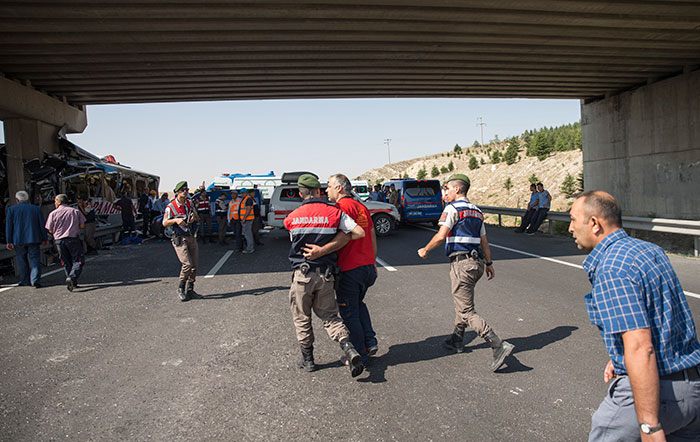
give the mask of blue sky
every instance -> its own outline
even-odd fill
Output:
[[[452,149],[455,143],[466,146],[481,138],[476,118],[483,117],[485,142],[497,135],[502,138],[520,134],[527,129],[566,124],[581,120],[579,100],[471,99],[346,99],[329,100],[240,101],[94,106],[88,106],[88,126],[84,133],[68,135],[71,141],[100,156],[113,154],[120,163],[161,176],[161,191],[170,191],[178,180],[187,179],[191,187],[225,172],[266,173],[272,170],[279,175],[284,171],[309,170],[324,178],[335,172],[345,173],[352,178],[370,169],[384,165],[388,162],[385,138],[390,138],[391,160],[395,162]]]

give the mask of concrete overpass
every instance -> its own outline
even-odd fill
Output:
[[[66,2],[3,1],[0,5],[0,114],[5,123],[10,167],[10,189],[23,187],[22,160],[55,151],[55,131],[64,124],[69,132],[81,132],[86,126],[85,106],[93,104],[207,100],[376,97],[508,97],[581,99],[586,187],[607,189],[619,197],[628,214],[691,218],[700,215],[700,200],[696,195],[700,169],[700,1],[600,1],[520,0],[424,1],[406,0],[365,2],[330,0],[321,3],[261,1],[231,4],[202,1],[148,1],[97,1],[78,4]]]

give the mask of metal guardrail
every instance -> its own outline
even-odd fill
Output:
[[[672,219],[623,216],[622,219],[624,228],[639,230],[677,234],[686,235],[694,237],[694,256],[700,256],[700,221],[694,220],[684,220]],[[522,217],[526,211],[525,209],[488,206],[479,206],[484,213],[498,214],[499,218],[499,227],[501,224],[501,215],[509,216]],[[551,221],[555,221],[570,222],[569,212],[554,212],[550,211],[546,217]],[[551,234],[551,222],[548,228]]]

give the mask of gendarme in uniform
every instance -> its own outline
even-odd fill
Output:
[[[192,224],[198,220],[196,211],[192,202],[188,197],[187,181],[181,181],[176,185],[174,190],[176,197],[166,207],[163,218],[163,226],[172,228],[172,236],[171,241],[177,256],[181,263],[180,279],[177,294],[182,302],[200,297],[194,290],[198,260],[198,247],[195,235],[196,229]]]
[[[501,366],[514,349],[513,345],[500,339],[482,317],[476,313],[474,299],[474,287],[485,271],[491,280],[495,274],[491,260],[491,256],[483,221],[483,215],[480,209],[465,197],[470,186],[469,178],[463,174],[455,174],[448,179],[445,186],[445,200],[447,204],[439,220],[440,229],[427,245],[417,252],[424,259],[428,252],[437,247],[444,241],[446,254],[450,259],[450,276],[456,316],[453,334],[443,343],[448,349],[459,352],[463,351],[463,338],[465,329],[468,325],[482,338],[486,340],[493,349],[493,360],[491,368],[494,372]]]
[[[314,339],[311,314],[312,310],[323,321],[323,325],[330,338],[339,343],[347,359],[353,377],[358,376],[364,369],[360,356],[349,339],[349,332],[339,316],[334,290],[335,270],[337,255],[335,251],[342,247],[350,240],[349,233],[361,232],[358,237],[364,236],[364,231],[347,215],[337,208],[320,199],[320,184],[317,178],[310,174],[302,174],[298,180],[301,195],[305,199],[301,206],[288,215],[284,222],[292,241],[289,257],[293,270],[292,283],[289,294],[290,307],[302,356],[298,366],[308,371],[314,371],[313,345]]]

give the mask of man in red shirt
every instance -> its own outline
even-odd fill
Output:
[[[364,300],[367,290],[375,283],[377,276],[377,272],[375,263],[377,251],[376,237],[370,212],[363,204],[353,198],[351,182],[345,175],[335,174],[328,179],[327,193],[329,200],[349,216],[368,233],[362,238],[352,240],[342,249],[338,253],[338,265],[341,271],[336,291],[336,296],[341,316],[350,333],[351,341],[362,357],[363,364],[367,364],[368,356],[374,356],[378,350],[376,334],[372,326],[370,315]]]

